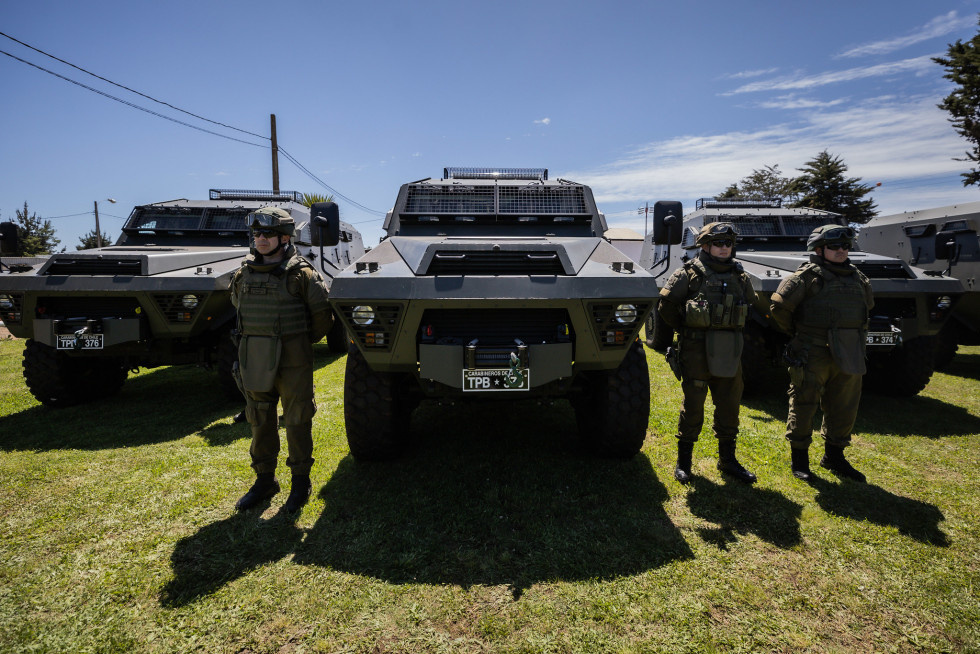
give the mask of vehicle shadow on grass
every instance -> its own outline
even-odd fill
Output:
[[[94,450],[151,444],[179,439],[203,429],[215,422],[227,418],[227,429],[214,430],[207,438],[210,444],[228,443],[248,435],[241,425],[233,425],[230,420],[244,405],[228,399],[217,389],[214,375],[190,366],[158,368],[128,379],[119,393],[111,397],[81,405],[54,409],[43,406],[36,406],[20,412],[0,417],[0,451],[73,449]]]
[[[462,406],[438,410],[422,406],[412,421],[413,453],[402,461],[368,465],[346,457],[320,492],[326,507],[295,556],[296,562],[372,576],[393,583],[449,583],[466,587],[478,584],[509,586],[516,599],[532,584],[546,580],[604,578],[635,574],[694,555],[662,507],[669,496],[646,457],[638,456],[626,461],[593,459],[575,444],[575,416],[565,401],[547,407],[528,402]]]
[[[396,461],[366,464],[345,456],[318,495],[326,506],[293,554],[296,563],[370,576],[391,583],[508,585],[516,600],[532,584],[547,580],[601,579],[636,574],[694,556],[690,548],[663,508],[669,495],[644,455],[624,461],[592,459],[570,442],[575,433],[574,417],[566,402],[543,408],[530,402],[433,408],[422,405],[411,422],[411,453]],[[238,528],[234,518],[208,527],[179,544],[173,556],[175,578],[164,595],[165,601],[185,602],[214,590],[263,561],[282,557],[281,545],[270,535],[283,528],[270,522],[261,528],[269,532],[268,548],[228,570],[188,560],[185,552],[205,552],[208,542]]]
[[[815,500],[827,513],[859,521],[865,521],[884,526],[892,526],[902,534],[920,542],[945,548],[951,545],[948,535],[940,529],[939,525],[945,518],[941,510],[934,505],[910,498],[896,495],[874,484],[858,484],[850,482],[834,483],[815,475],[809,484],[818,491]]]
[[[713,527],[700,527],[696,530],[704,541],[713,544],[722,550],[727,550],[729,544],[737,541],[739,535],[752,533],[762,540],[785,550],[801,543],[800,522],[802,506],[778,492],[731,480],[726,477],[723,485],[696,475],[692,481],[693,490],[687,495],[687,501],[692,514],[717,525]]]
[[[945,367],[940,372],[965,379],[980,380],[980,354],[966,353],[959,351],[953,358],[949,364]]]
[[[855,428],[856,432],[878,433],[899,436],[918,436],[934,439],[976,435],[980,431],[980,418],[972,415],[964,408],[953,403],[919,395],[912,397],[892,397],[867,393],[862,396],[861,404]]]

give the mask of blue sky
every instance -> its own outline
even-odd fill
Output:
[[[789,1],[497,2],[266,2],[12,1],[0,3],[0,32],[146,96],[229,127],[214,125],[118,87],[0,36],[0,153],[0,217],[7,221],[26,200],[31,211],[51,220],[63,247],[73,248],[94,225],[93,202],[98,201],[102,230],[115,238],[133,205],[178,198],[205,199],[210,188],[271,188],[270,114],[276,114],[279,145],[338,194],[342,213],[373,245],[401,183],[441,175],[445,166],[548,167],[550,175],[590,184],[611,226],[644,228],[637,208],[660,199],[682,200],[687,208],[768,164],[789,176],[824,149],[843,158],[851,174],[876,187],[874,198],[882,214],[980,200],[980,191],[960,184],[968,164],[953,160],[969,148],[936,105],[952,89],[931,57],[944,54],[949,43],[976,35],[980,0],[922,0],[793,2]],[[281,189],[330,193],[285,158],[280,158]],[[6,55],[10,54],[77,83],[73,83]]]

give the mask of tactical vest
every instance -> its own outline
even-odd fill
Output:
[[[278,266],[267,272],[261,272],[247,264],[243,265],[238,312],[240,333],[244,336],[277,336],[301,333],[310,331],[311,324],[303,298],[298,298],[290,294],[287,287],[287,279],[295,269],[311,266],[303,257],[294,256],[289,259],[284,266]]]
[[[707,266],[699,258],[684,264],[690,280],[688,292],[696,294],[685,304],[685,326],[692,329],[703,330],[743,330],[750,307],[744,302],[746,281],[739,265],[735,265],[727,272],[718,272]]]
[[[813,343],[827,345],[830,341],[829,331],[843,329],[866,330],[868,323],[868,307],[866,301],[864,277],[858,270],[849,275],[838,275],[817,264],[810,263],[803,266],[799,272],[802,277],[817,277],[821,280],[819,290],[810,295],[799,305],[796,320],[798,334]],[[808,282],[807,289],[812,286]]]

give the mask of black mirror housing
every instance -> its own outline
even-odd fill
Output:
[[[15,255],[18,250],[18,240],[17,225],[13,222],[0,222],[0,253],[8,255]]]
[[[332,202],[319,202],[311,205],[311,239],[312,245],[330,247],[335,246],[339,243],[340,231],[340,220],[338,204]]]
[[[681,243],[682,235],[683,211],[682,203],[678,201],[657,201],[654,206],[653,228],[654,234],[654,243],[660,245],[677,245]]]

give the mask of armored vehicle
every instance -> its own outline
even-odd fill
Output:
[[[938,367],[945,365],[953,358],[959,345],[980,345],[980,237],[980,201],[877,217],[860,230],[858,241],[863,250],[898,258],[931,274],[957,278],[962,283],[964,294],[955,305],[950,319],[939,333],[936,362]]]
[[[962,289],[958,281],[931,276],[899,259],[854,249],[849,258],[871,281],[875,298],[868,335],[868,372],[864,382],[876,391],[895,396],[912,396],[922,390],[932,376],[937,337]],[[669,243],[666,228],[655,225],[653,237],[645,245],[640,264],[648,269],[663,264],[665,270],[673,270],[697,253],[696,236],[703,225],[718,221],[733,223],[738,233],[735,255],[752,281],[754,291],[768,299],[785,278],[808,260],[805,244],[808,236],[815,228],[825,224],[847,224],[842,216],[821,210],[783,207],[780,199],[757,201],[704,198],[696,201],[696,210],[684,217],[681,230],[671,234],[673,240]],[[776,330],[767,317],[753,312],[746,328],[742,364],[747,388],[782,364],[781,353],[788,338]],[[646,344],[657,350],[666,350],[674,338],[670,328],[654,314],[646,320]],[[670,245],[681,244],[671,252]]]
[[[637,336],[658,291],[654,277],[602,237],[607,227],[588,186],[561,179],[549,180],[546,169],[445,169],[441,180],[425,179],[403,185],[384,223],[386,235],[380,244],[334,279],[330,303],[353,339],[347,360],[344,401],[347,437],[352,455],[359,459],[388,459],[403,451],[410,414],[423,397],[446,401],[568,398],[574,408],[580,435],[601,456],[630,457],[640,450],[649,419],[649,379],[644,350]],[[680,215],[679,203],[663,203]]]
[[[233,397],[239,395],[230,372],[237,355],[231,336],[236,320],[229,289],[230,279],[250,250],[250,237],[245,218],[247,212],[270,204],[287,210],[297,223],[297,248],[323,272],[327,282],[364,252],[361,235],[348,224],[338,223],[337,245],[326,249],[317,243],[318,230],[310,230],[309,211],[297,192],[211,190],[208,201],[179,199],[134,207],[115,245],[101,248],[54,254],[42,263],[5,267],[0,277],[0,317],[13,335],[26,340],[22,370],[30,392],[46,406],[68,406],[108,396],[119,391],[131,369],[190,363],[217,369],[220,387]],[[347,349],[340,322],[327,338],[332,350]]]

